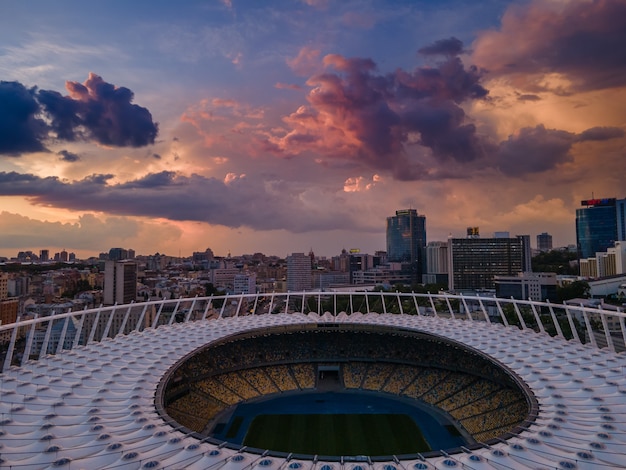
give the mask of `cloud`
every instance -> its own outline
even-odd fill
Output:
[[[342,227],[347,223],[355,227],[360,226],[358,220],[340,201],[329,199],[328,206],[322,210],[316,205],[322,195],[314,188],[304,188],[295,182],[248,177],[244,174],[229,174],[222,180],[197,175],[185,176],[173,172],[163,171],[118,184],[108,184],[114,177],[109,174],[95,174],[77,181],[68,182],[55,177],[42,178],[31,174],[21,174],[14,172],[0,172],[0,196],[23,196],[33,204],[67,209],[73,211],[103,212],[119,216],[137,216],[168,219],[175,221],[196,221],[229,227],[247,226],[259,230],[287,229],[295,233],[313,230],[332,230]]]
[[[58,93],[43,90],[39,92],[39,99],[44,109],[52,118],[52,130],[57,133],[58,138],[71,141],[84,136],[93,139],[100,144],[121,147],[139,147],[154,143],[158,130],[158,125],[153,122],[151,114],[147,109],[131,103],[135,94],[126,87],[118,87],[106,82],[98,75],[90,73],[88,79],[83,83],[69,81],[65,84],[70,96],[62,96]]]
[[[463,45],[462,41],[454,37],[451,37],[447,39],[436,40],[433,44],[419,49],[418,52],[423,55],[429,56],[430,55],[456,56],[464,52]]]
[[[274,86],[275,88],[280,89],[300,90],[303,88],[299,85],[295,84],[290,84],[279,82],[277,82]]]
[[[71,163],[76,162],[80,160],[80,156],[67,150],[62,150],[56,153],[61,156],[60,160]]]
[[[452,38],[429,47],[428,51],[445,51],[450,55],[434,67],[419,67],[411,72],[401,70],[385,75],[379,74],[375,63],[369,58],[348,58],[334,53],[323,57],[324,72],[313,75],[306,82],[313,89],[307,94],[308,106],[302,106],[283,120],[289,127],[281,134],[276,131],[263,140],[265,150],[283,156],[293,156],[306,151],[311,151],[332,159],[349,159],[376,170],[384,170],[391,173],[398,179],[419,179],[425,175],[422,165],[414,159],[419,152],[408,151],[407,146],[417,143],[431,150],[435,157],[442,161],[450,159],[460,162],[474,161],[484,155],[486,145],[478,135],[474,124],[468,121],[460,103],[484,98],[488,92],[480,83],[481,73],[472,67],[466,69],[458,57],[453,56],[454,51],[462,51],[462,42]]]
[[[594,127],[589,129],[588,129],[579,134],[578,139],[580,141],[601,141],[608,140],[625,136],[625,132],[622,128],[612,127]]]
[[[150,112],[145,108],[132,104],[133,94],[128,88],[115,86],[106,82],[97,75],[90,73],[89,78],[82,84],[75,82],[65,82],[70,95],[65,97],[56,91],[29,89],[18,82],[0,82],[0,154],[14,155],[47,150],[45,145],[50,139],[51,135],[61,141],[91,140],[104,145],[118,147],[138,147],[153,144],[158,132],[158,125],[153,122]]]
[[[542,124],[532,128],[524,128],[504,141],[500,143],[497,154],[498,161],[500,170],[508,176],[519,176],[529,173],[543,172],[554,168],[560,164],[573,161],[570,150],[576,139],[576,135],[562,130],[546,129]]]
[[[321,69],[321,59],[320,61],[321,51],[308,46],[301,48],[296,57],[292,59],[287,60],[287,65],[291,68],[293,72],[300,76],[307,76],[317,72]]]
[[[481,32],[473,45],[472,58],[475,64],[488,70],[491,77],[506,77],[519,87],[526,90],[549,90],[559,93],[605,89],[626,85],[626,3],[622,0],[572,1],[554,1],[534,0],[529,3],[513,4],[504,14],[500,29]]]
[[[0,154],[16,156],[23,153],[45,151],[42,141],[46,136],[46,125],[43,120],[37,117],[40,109],[35,97],[35,88],[28,89],[19,82],[12,82],[0,81]]]
[[[79,215],[75,221],[66,223],[42,221],[18,214],[2,211],[0,215],[0,244],[5,250],[13,248],[20,251],[25,248],[42,247],[60,249],[65,248],[78,251],[83,250],[94,253],[107,249],[111,246],[123,246],[132,247],[140,245],[145,246],[145,240],[154,240],[153,245],[179,239],[183,235],[182,230],[172,224],[168,224],[135,218],[109,216],[101,218],[91,214]]]

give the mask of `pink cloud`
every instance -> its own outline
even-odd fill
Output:
[[[300,76],[308,76],[321,70],[320,54],[321,56],[321,51],[308,46],[304,46],[295,58],[287,60],[287,64],[293,71],[295,73]]]
[[[531,91],[551,90],[560,93],[569,93],[573,91],[609,88],[626,85],[626,2],[609,0],[554,2],[535,0],[527,4],[514,4],[504,14],[500,29],[482,32],[474,43],[472,58],[477,65],[488,70],[491,76],[506,76],[518,87]],[[546,76],[555,74],[562,75],[567,81],[558,80],[556,84],[551,85]]]

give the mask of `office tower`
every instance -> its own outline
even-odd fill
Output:
[[[449,238],[448,243],[449,269],[449,290],[495,289],[494,276],[511,276],[530,271],[529,236],[525,235],[512,238]]]
[[[553,240],[551,235],[546,232],[537,235],[537,248],[540,252],[544,252],[551,251],[553,247]]]
[[[622,241],[626,241],[626,199],[620,199],[616,201],[617,232],[617,240]]]
[[[594,257],[597,252],[606,252],[608,248],[613,247],[616,240],[626,241],[626,233],[624,216],[626,199],[607,198],[603,199],[594,199],[581,201],[582,208],[576,210],[576,226],[577,246],[579,259]]]
[[[49,261],[49,250],[47,249],[41,249],[40,251],[40,255],[39,257],[41,262],[45,262]]]
[[[413,269],[419,280],[419,278],[424,271],[425,265],[426,229],[425,223],[426,219],[424,215],[419,215],[415,209],[397,210],[396,215],[387,218],[387,229],[386,233],[387,249],[387,259],[391,262],[404,262],[413,264]]]
[[[426,272],[423,277],[423,282],[429,284],[448,284],[448,274],[449,270],[448,263],[448,242],[434,241],[428,243],[426,247]]]
[[[126,304],[136,300],[137,294],[137,263],[129,261],[113,261],[109,260],[105,262],[104,292],[103,293],[105,305],[122,304]]]
[[[312,285],[311,260],[309,256],[302,253],[293,253],[287,257],[287,291],[299,291],[310,290]]]
[[[108,259],[110,260],[117,261],[127,259],[129,258],[128,251],[128,250],[121,248],[111,248],[109,251]]]

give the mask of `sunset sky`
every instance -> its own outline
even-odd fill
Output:
[[[112,247],[132,248],[139,254],[187,255],[210,247],[217,255],[261,252],[283,256],[295,251],[330,256],[354,247],[370,253],[385,249],[386,217],[408,207],[426,215],[428,242],[463,235],[467,226],[479,226],[483,237],[498,231],[531,235],[532,246],[538,233],[549,231],[557,247],[575,242],[575,211],[582,199],[626,196],[626,0],[446,1],[419,0],[137,1],[2,0],[0,10],[0,256],[11,257],[24,250],[74,251],[79,257],[93,256]]]

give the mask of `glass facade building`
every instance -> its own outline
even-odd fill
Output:
[[[424,215],[419,215],[415,209],[397,210],[396,215],[387,218],[387,228],[386,232],[387,250],[387,260],[393,262],[404,262],[414,264],[417,274],[421,275],[424,271],[424,261],[426,242],[426,219]]]
[[[597,252],[606,252],[608,248],[613,247],[616,240],[618,240],[617,203],[615,198],[608,199],[597,199],[581,201],[582,208],[576,210],[576,231],[578,255],[580,259],[595,257]]]

